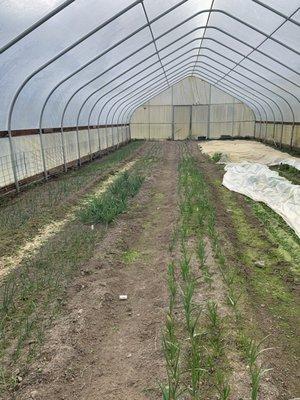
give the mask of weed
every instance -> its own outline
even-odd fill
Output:
[[[222,153],[216,152],[211,156],[212,161],[216,163],[220,161],[222,157]]]
[[[300,171],[296,168],[290,165],[286,164],[279,164],[281,165],[271,167],[271,169],[277,171],[279,174],[281,176],[292,182],[292,183],[296,185],[300,185]]]
[[[138,251],[134,250],[129,250],[125,252],[124,253],[122,257],[124,262],[128,264],[132,263],[138,259],[140,255]]]

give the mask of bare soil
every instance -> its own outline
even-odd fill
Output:
[[[169,243],[177,211],[177,178],[178,144],[167,142],[162,144],[162,161],[158,163],[133,203],[128,213],[122,216],[114,226],[108,229],[107,235],[97,249],[91,262],[82,268],[82,275],[76,279],[68,290],[64,316],[59,319],[48,334],[39,360],[31,367],[28,377],[22,381],[18,391],[11,398],[20,399],[105,399],[160,399],[161,395],[158,389],[158,382],[164,378],[164,360],[161,348],[161,333],[167,300],[166,277],[166,270],[169,260]],[[125,257],[131,250],[136,256],[134,260]],[[128,295],[127,300],[119,300],[119,295]]]

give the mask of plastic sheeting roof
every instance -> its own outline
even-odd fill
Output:
[[[67,0],[0,0],[0,130],[90,125],[128,122],[133,111],[147,100],[187,76],[197,76],[241,100],[253,110],[258,120],[300,122],[300,0],[137,0]]]

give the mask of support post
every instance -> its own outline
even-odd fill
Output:
[[[64,134],[62,129],[61,131],[61,135],[62,151],[63,157],[64,171],[67,172],[67,168],[66,155],[65,143],[64,138]]]
[[[209,90],[208,107],[208,112],[207,129],[207,139],[211,138],[210,137],[210,122],[211,106],[211,84],[209,84]]]
[[[11,160],[12,168],[14,179],[15,187],[17,192],[19,192],[20,191],[18,178],[17,174],[16,161],[14,149],[13,143],[13,139],[10,130],[9,132],[9,143]]]
[[[48,178],[47,168],[46,163],[45,152],[43,140],[42,131],[43,130],[39,129],[40,146],[41,150],[42,160],[43,165],[43,169],[45,180],[49,179]]]

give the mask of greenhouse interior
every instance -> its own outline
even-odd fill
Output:
[[[0,0],[0,398],[7,400],[111,400],[298,400],[300,396],[300,0]]]

